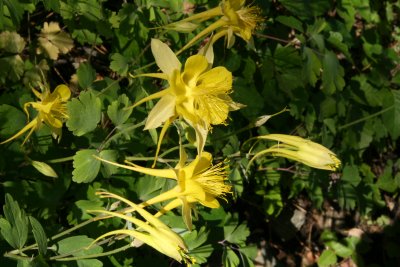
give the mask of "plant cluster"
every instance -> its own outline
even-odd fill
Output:
[[[326,266],[349,262],[368,267],[368,253],[374,248],[364,236],[372,225],[389,230],[383,242],[385,256],[370,263],[395,265],[399,258],[394,251],[399,244],[387,237],[399,230],[396,218],[400,185],[398,150],[400,131],[399,57],[400,41],[397,28],[399,4],[389,1],[305,1],[289,0],[269,1],[221,0],[164,1],[136,0],[132,2],[96,0],[18,0],[5,2],[0,7],[0,63],[0,179],[5,198],[0,225],[1,251],[7,264],[22,266],[174,266],[182,265],[193,266],[256,266],[258,261],[293,261],[297,264]],[[352,219],[353,225],[320,225],[315,217],[326,218],[328,209]],[[277,251],[303,256],[279,258]],[[301,242],[296,248],[288,245],[295,237]]]

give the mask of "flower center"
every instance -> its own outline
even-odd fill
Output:
[[[214,196],[221,198],[225,200],[225,195],[231,192],[231,186],[224,183],[227,178],[228,172],[228,166],[225,161],[212,166],[204,171],[195,175],[193,179],[200,184],[204,191]]]

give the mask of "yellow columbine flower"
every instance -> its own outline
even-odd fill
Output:
[[[29,116],[28,107],[30,106],[35,109],[36,109],[38,113],[36,117],[31,121],[27,125],[14,135],[8,139],[0,143],[3,144],[11,141],[19,137],[29,130],[28,134],[25,138],[22,144],[24,144],[33,132],[41,127],[42,123],[44,123],[51,129],[52,133],[55,138],[59,137],[61,134],[61,130],[64,120],[68,118],[66,106],[66,101],[71,97],[71,92],[69,88],[65,85],[58,85],[55,89],[51,94],[48,86],[41,86],[42,94],[33,88],[31,89],[35,95],[41,101],[33,102],[29,102],[24,104],[24,109],[29,121]]]
[[[87,212],[96,213],[100,213],[108,216],[103,217],[102,219],[112,217],[118,217],[136,225],[137,229],[124,229],[111,231],[97,238],[90,246],[91,246],[102,238],[114,235],[126,235],[134,237],[136,239],[133,244],[137,243],[137,239],[162,253],[180,262],[184,261],[185,263],[190,264],[194,260],[187,255],[188,250],[182,238],[156,217],[132,202],[120,196],[107,192],[96,192],[96,194],[103,198],[113,198],[121,201],[130,206],[130,210],[139,213],[140,215],[145,221],[140,220],[134,217],[126,215],[120,212],[114,212],[103,210],[93,210]]]
[[[175,168],[167,169],[155,169],[142,167],[126,161],[127,165],[123,165],[103,159],[99,159],[110,164],[138,172],[155,176],[177,180],[177,184],[174,188],[159,195],[141,204],[143,207],[164,201],[171,200],[156,216],[158,216],[181,205],[182,205],[182,212],[184,221],[188,228],[192,230],[192,203],[200,202],[204,206],[211,208],[218,208],[220,205],[217,198],[225,199],[226,194],[230,193],[231,186],[225,183],[228,173],[228,167],[225,161],[212,166],[212,156],[209,152],[204,152],[188,165],[184,165],[186,161],[186,154],[181,147],[181,156],[179,162]],[[130,212],[128,209],[126,212]]]
[[[232,74],[224,67],[209,68],[213,59],[213,54],[208,52],[206,56],[200,55],[195,55],[188,58],[182,71],[181,64],[174,53],[167,45],[156,39],[152,39],[151,44],[151,48],[157,64],[163,73],[155,73],[143,74],[133,77],[143,76],[159,78],[167,80],[170,87],[142,99],[131,107],[135,107],[147,101],[158,98],[160,99],[150,112],[146,122],[145,129],[151,129],[159,127],[164,122],[158,142],[156,158],[158,154],[162,140],[168,127],[176,118],[181,117],[190,125],[194,128],[196,135],[198,153],[201,154],[204,147],[208,132],[212,125],[224,124],[227,119],[229,111],[238,109],[239,105],[234,102],[228,95],[231,91],[232,83]]]
[[[262,136],[256,137],[258,139],[274,140],[279,142],[279,143],[269,148],[259,152],[250,160],[248,166],[257,158],[262,155],[269,154],[279,157],[283,157],[297,161],[314,168],[334,171],[340,166],[341,162],[334,153],[325,147],[319,144],[303,138],[295,136],[280,134],[270,134]]]
[[[212,38],[212,43],[216,42],[220,37],[227,36],[227,47],[230,48],[234,43],[235,34],[250,44],[252,41],[252,36],[258,24],[265,20],[260,16],[261,11],[257,6],[245,5],[246,0],[224,0],[218,7],[196,14],[177,22],[165,26],[165,28],[179,30],[181,25],[186,25],[191,22],[200,22],[220,16],[218,20],[199,33],[193,38],[180,50],[176,53],[178,54],[190,47],[202,38],[208,35],[214,31],[216,31],[215,35]]]

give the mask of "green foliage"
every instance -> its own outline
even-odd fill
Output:
[[[314,260],[310,265],[329,266],[352,260],[359,266],[397,266],[399,243],[394,237],[400,234],[396,220],[400,188],[399,140],[400,136],[400,32],[398,27],[400,4],[395,1],[256,0],[246,3],[258,6],[265,21],[259,24],[248,44],[236,35],[235,45],[229,50],[222,38],[214,44],[214,66],[223,66],[232,72],[234,79],[231,97],[236,102],[247,106],[230,113],[225,125],[214,125],[204,148],[213,155],[215,164],[229,158],[229,180],[233,193],[226,195],[226,201],[219,199],[220,208],[213,209],[193,204],[193,232],[186,231],[179,208],[160,217],[165,223],[182,236],[197,266],[254,266],[255,256],[265,250],[272,263],[285,264],[291,260],[300,265],[305,257],[304,250],[310,251]],[[37,115],[33,108],[28,107],[29,119],[24,112],[24,104],[33,100],[32,87],[40,92],[40,85],[46,84],[53,91],[58,84],[67,84],[72,94],[67,106],[68,118],[60,132],[61,140],[54,140],[49,127],[43,124],[22,147],[23,137],[0,146],[0,180],[5,197],[0,223],[0,248],[7,266],[170,266],[175,264],[144,245],[114,252],[133,240],[123,237],[106,240],[102,246],[113,253],[105,254],[101,246],[87,248],[96,237],[122,227],[119,219],[95,220],[89,210],[107,209],[116,210],[121,204],[98,198],[95,190],[106,190],[123,196],[135,203],[142,203],[176,186],[176,181],[143,175],[99,161],[96,157],[120,163],[127,159],[137,165],[151,167],[161,129],[143,130],[146,117],[158,99],[130,108],[137,100],[170,86],[166,81],[134,75],[159,72],[150,49],[151,38],[161,39],[175,52],[214,21],[181,24],[178,32],[161,27],[218,6],[219,1],[196,0],[187,1],[27,0],[0,0],[0,143],[15,134]],[[322,144],[335,152],[342,161],[342,168],[333,173],[315,170],[291,161],[262,156],[246,171],[250,157],[273,143],[245,142],[250,138],[269,133],[281,133],[297,135]],[[188,162],[196,157],[195,132],[187,125],[176,120],[167,131],[162,143],[157,168],[175,167],[179,159],[179,135],[188,152]],[[334,209],[343,225],[319,225]],[[182,63],[191,55],[195,55],[204,41],[177,56]],[[363,229],[363,236],[342,235],[352,227]],[[165,201],[145,208],[154,214],[169,202]],[[306,211],[307,219],[296,218],[298,210]],[[70,233],[72,227],[80,229]],[[280,255],[288,255],[286,261]]]
[[[72,99],[67,105],[68,113],[71,114],[67,122],[67,127],[77,136],[81,136],[87,133],[92,131],[96,128],[99,121],[101,117],[101,100],[97,97],[93,91],[87,91],[82,93],[81,93],[78,99]],[[87,85],[86,83],[83,84]]]
[[[12,247],[20,249],[24,246],[27,240],[28,236],[28,218],[23,210],[20,209],[18,202],[13,199],[11,195],[7,194],[5,200],[5,205],[3,206],[3,210],[5,218],[0,218],[0,223],[1,231],[2,235]]]

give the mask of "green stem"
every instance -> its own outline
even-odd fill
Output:
[[[86,225],[99,219],[100,218],[104,217],[103,215],[99,215],[99,216],[94,217],[83,222],[58,234],[53,236],[47,240],[48,242],[53,241],[76,230]],[[35,249],[38,247],[37,243],[30,245],[25,247],[21,249],[14,250],[7,253],[5,254],[14,254],[21,253],[28,250]]]
[[[57,159],[54,159],[46,161],[46,162],[51,163],[60,163],[68,161],[72,161],[74,156],[70,156],[68,157],[61,158]]]
[[[14,259],[19,260],[32,260],[32,257],[28,256],[24,256],[13,254],[10,252],[6,252],[3,256],[5,257]]]
[[[145,125],[146,120],[143,120],[143,121],[139,123],[126,128],[112,136],[107,140],[104,143],[102,147],[106,147],[110,142],[119,136],[123,134],[128,131],[135,129],[144,125]]]
[[[391,106],[386,108],[373,114],[367,116],[356,120],[342,126],[338,127],[338,130],[341,130],[349,127],[359,123],[365,121],[382,114],[394,108],[394,105]]]
[[[50,260],[63,261],[74,261],[78,260],[95,258],[100,257],[106,256],[117,253],[121,251],[123,251],[131,247],[131,246],[132,245],[128,244],[124,246],[107,252],[99,253],[95,254],[78,256],[74,257],[60,258],[56,258],[59,256],[50,257]]]

